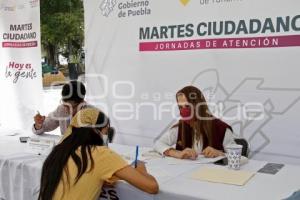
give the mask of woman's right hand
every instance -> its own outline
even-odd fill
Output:
[[[43,116],[38,113],[38,115],[37,113],[34,117],[34,122],[35,122],[34,126],[36,130],[37,130],[41,129],[45,120],[45,116]]]
[[[137,164],[136,170],[140,172],[141,173],[145,174],[146,173],[147,175],[147,170],[144,162],[140,161],[138,161]]]

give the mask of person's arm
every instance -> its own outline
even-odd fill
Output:
[[[158,152],[163,155],[172,157],[180,159],[190,159],[194,160],[196,159],[198,155],[197,154],[193,149],[187,148],[182,151],[181,151],[174,149],[174,145],[176,144],[178,137],[178,127],[174,127],[170,129],[156,141],[154,145],[154,149]]]
[[[176,144],[178,135],[178,127],[174,127],[169,129],[168,130],[168,131],[166,132],[155,142],[154,146],[154,150],[155,150],[161,154],[164,155],[164,154],[167,150],[174,149],[173,146]]]
[[[235,144],[235,139],[234,141],[235,136],[233,132],[229,129],[227,127],[223,141],[223,148],[225,149],[226,146],[231,144]]]
[[[202,154],[206,157],[212,158],[214,157],[223,156],[225,155],[224,152],[223,152],[212,147],[209,146],[205,148],[202,152]],[[234,139],[234,135],[230,129],[226,129],[225,135],[223,141],[223,148],[225,149],[226,146],[230,144],[234,144],[235,143]]]
[[[157,194],[159,190],[159,187],[157,182],[154,177],[147,173],[147,172],[146,168],[144,164],[145,163],[139,162],[136,169],[131,166],[128,166],[121,169],[117,171],[114,175],[119,179],[127,181],[127,182],[143,191],[152,194]]]
[[[119,155],[107,147],[96,147],[93,152],[93,156],[95,164],[95,175],[99,177],[99,180],[113,185],[115,181],[120,180],[124,180],[143,191],[153,194],[156,194],[158,191],[158,185],[154,177],[148,174],[144,165],[144,163],[138,162],[137,168],[130,167],[127,162]]]
[[[52,112],[46,117],[45,118],[41,126],[42,127],[36,127],[35,123],[32,128],[33,133],[39,135],[44,133],[45,132],[49,132],[55,130],[59,125],[59,120],[62,120],[63,117],[62,108],[59,106],[56,110]]]

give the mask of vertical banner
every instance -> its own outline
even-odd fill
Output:
[[[0,79],[0,89],[1,93],[0,106],[0,129],[2,134],[10,130],[29,130],[32,125],[33,117],[36,112],[37,108],[41,106],[42,89],[41,58],[40,29],[40,9],[39,0],[0,0]]]
[[[178,120],[178,110],[175,98],[176,92],[184,86],[193,85],[202,90],[214,115],[224,120],[232,126],[236,135],[246,138],[251,144],[251,157],[265,160],[300,164],[300,134],[298,130],[300,106],[300,70],[299,66],[300,44],[300,0],[292,0],[178,0],[85,0],[86,62],[87,80],[89,93],[96,104],[105,104],[104,109],[108,110],[113,124],[118,130],[117,139],[120,143],[150,145]]]

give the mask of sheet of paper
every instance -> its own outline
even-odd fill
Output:
[[[197,159],[196,160],[182,159],[178,159],[170,157],[166,157],[165,159],[166,159],[168,164],[170,165],[185,164],[206,164],[215,162],[224,158],[226,156],[221,156],[214,158],[206,158],[202,155],[198,155]]]
[[[152,167],[147,167],[147,169],[148,173],[156,177],[157,178],[172,177],[172,176],[168,170],[164,169],[163,169],[160,167],[154,166],[150,166]]]
[[[122,144],[109,143],[109,148],[113,150],[118,153],[122,157],[129,162],[134,161],[135,159],[136,148],[135,146],[121,145]],[[156,159],[162,157],[158,153],[154,151],[150,148],[144,147],[140,147],[139,150],[138,160],[143,161],[147,161],[152,159]]]
[[[205,167],[193,173],[191,178],[203,181],[207,181],[211,182],[228,184],[242,186],[246,184],[255,174],[255,172],[244,171],[240,170],[231,170],[224,168],[213,168]]]
[[[146,151],[142,153],[141,157],[143,160],[144,161],[156,159],[158,159],[164,157],[157,152],[153,150],[149,150],[151,151]]]

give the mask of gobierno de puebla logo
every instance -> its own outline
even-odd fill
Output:
[[[151,14],[150,1],[148,0],[140,0],[136,1],[136,0],[127,1],[107,0],[103,0],[100,5],[100,9],[101,11],[103,16],[108,17],[112,14],[114,10],[117,10],[116,15],[120,18],[134,17],[141,16],[149,15]]]

